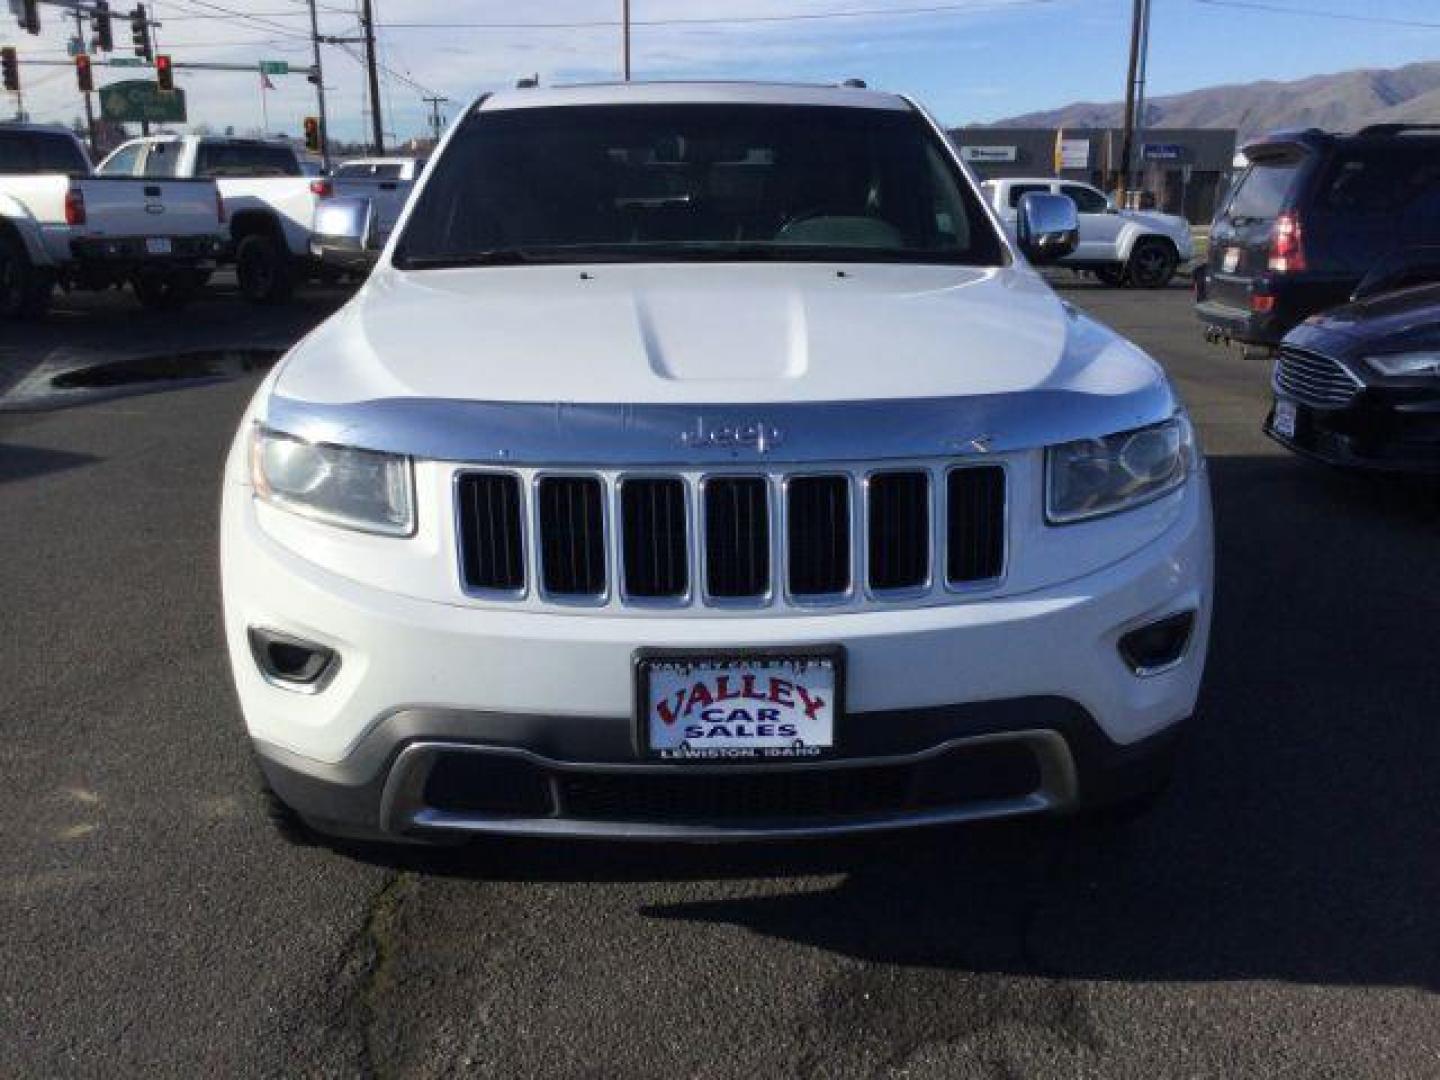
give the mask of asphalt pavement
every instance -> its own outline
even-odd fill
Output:
[[[639,1076],[1171,1077],[1440,1076],[1440,813],[1440,662],[1440,497],[1435,486],[1344,475],[1296,460],[1263,438],[1266,365],[1203,343],[1184,289],[1135,293],[1066,283],[1065,296],[1146,346],[1174,375],[1204,438],[1216,501],[1219,557],[1216,618],[1207,684],[1175,788],[1154,813],[1124,828],[1036,822],[847,842],[734,848],[487,842],[460,851],[400,853],[287,845],[263,823],[222,647],[216,557],[219,470],[225,447],[258,376],[158,384],[149,392],[0,417],[0,1076]],[[335,291],[274,311],[247,308],[222,293],[180,316],[136,312],[127,297],[72,298],[42,327],[3,326],[0,396],[83,349],[92,362],[165,350],[283,346],[335,306]]]

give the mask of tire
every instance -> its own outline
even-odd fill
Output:
[[[49,307],[54,281],[53,274],[32,264],[27,253],[18,238],[10,235],[0,235],[0,319],[30,319],[42,317]]]
[[[295,288],[294,271],[289,254],[273,235],[262,233],[252,233],[241,239],[236,252],[236,272],[240,291],[247,301],[257,304],[282,304],[291,297]]]
[[[1125,269],[1121,267],[1106,267],[1094,271],[1095,277],[1102,283],[1110,287],[1121,287],[1125,282]]]
[[[181,270],[137,275],[131,282],[132,288],[142,306],[156,310],[173,310],[184,306],[193,300],[203,286],[202,273],[190,270]]]
[[[1135,244],[1126,267],[1126,277],[1130,285],[1137,288],[1156,289],[1165,287],[1173,277],[1179,260],[1174,249],[1167,241],[1156,239],[1142,239]]]

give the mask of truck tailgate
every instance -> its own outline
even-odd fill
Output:
[[[334,195],[341,197],[356,197],[370,199],[373,209],[372,242],[381,246],[395,226],[415,184],[412,180],[359,178],[336,178],[332,183]]]
[[[216,235],[224,232],[219,213],[219,200],[214,180],[204,179],[117,177],[84,177],[75,182],[84,199],[85,221],[75,226],[75,236],[94,238],[153,236],[173,238]]]

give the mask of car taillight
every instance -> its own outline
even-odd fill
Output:
[[[66,224],[71,226],[84,224],[86,220],[86,211],[83,194],[79,189],[72,189],[66,192],[64,207]]]
[[[1298,216],[1291,211],[1279,214],[1274,222],[1268,266],[1271,272],[1283,274],[1306,271],[1306,265],[1303,248],[1302,227]]]
[[[330,197],[333,193],[333,183],[328,179],[315,179],[311,181],[309,186],[312,193],[318,196],[325,197]]]
[[[218,222],[222,225],[226,223],[227,218],[223,196],[217,187],[215,194],[215,203]]]

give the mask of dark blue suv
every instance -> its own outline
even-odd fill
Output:
[[[1306,317],[1345,302],[1368,271],[1383,257],[1405,248],[1440,244],[1440,125],[1371,125],[1352,135],[1334,135],[1315,130],[1275,133],[1243,148],[1249,162],[1212,222],[1208,262],[1196,275],[1197,314],[1211,339],[1271,347]]]

